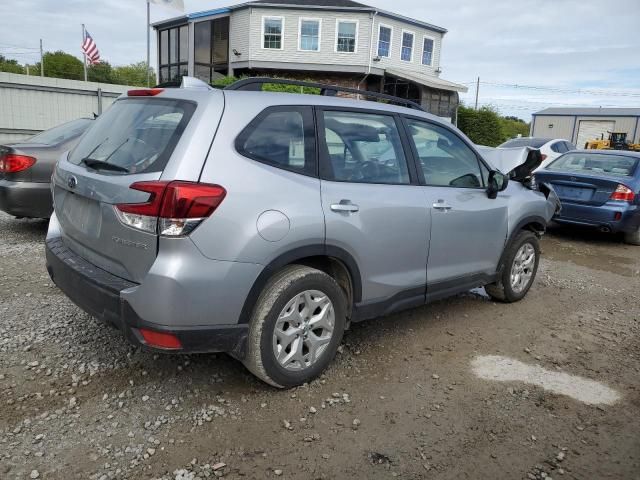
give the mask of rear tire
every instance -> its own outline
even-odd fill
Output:
[[[266,383],[279,388],[289,388],[309,382],[321,374],[332,361],[343,336],[346,320],[346,296],[334,279],[322,271],[301,265],[291,265],[276,274],[268,283],[258,298],[250,323],[247,345],[247,354],[243,363],[255,375]]]
[[[538,268],[540,253],[539,240],[533,232],[522,230],[506,250],[499,281],[485,286],[486,293],[495,300],[506,303],[512,303],[521,300],[527,293],[534,281]]]
[[[635,232],[631,232],[625,233],[624,239],[626,244],[627,243],[633,245],[635,245],[640,246],[640,226]]]

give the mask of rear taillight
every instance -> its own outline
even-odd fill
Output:
[[[541,158],[543,162],[544,161],[547,159],[547,155],[545,154],[541,154]]]
[[[226,191],[222,186],[182,181],[165,182],[161,181],[135,182],[129,188],[151,194],[145,203],[128,203],[115,205],[116,214],[122,223],[133,228],[148,232],[166,236],[184,236],[192,232],[202,221],[213,213],[226,196]]]
[[[610,200],[622,201],[631,203],[634,201],[635,195],[633,191],[625,185],[619,184],[614,192],[610,195]]]
[[[163,92],[165,90],[162,88],[150,88],[146,89],[137,89],[129,90],[127,93],[128,96],[154,96],[159,94]]]
[[[15,173],[26,170],[33,166],[36,162],[36,158],[24,155],[12,154],[7,154],[0,157],[0,172],[5,173]]]

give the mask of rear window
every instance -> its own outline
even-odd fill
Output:
[[[57,145],[80,135],[90,126],[92,120],[84,118],[62,124],[40,133],[30,138],[24,143],[28,143],[52,145]]]
[[[589,153],[570,153],[560,157],[548,166],[546,170],[573,172],[589,174],[595,175],[600,174],[618,176],[633,176],[639,159],[622,155],[608,155]]]
[[[517,138],[506,141],[497,148],[505,148],[528,147],[539,148],[549,141],[548,139],[532,138]]]
[[[121,168],[123,173],[137,173],[163,171],[178,141],[196,108],[194,103],[182,100],[162,99],[123,99],[114,103],[109,110],[99,117],[71,153],[68,160],[72,163],[79,164],[87,160],[92,160],[111,164]]]

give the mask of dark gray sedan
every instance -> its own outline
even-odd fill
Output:
[[[0,146],[0,209],[19,218],[23,217],[38,218],[49,218],[53,210],[50,186],[50,181],[56,161],[61,154],[75,146],[80,137],[92,123],[92,119],[82,118],[51,128],[24,141]]]

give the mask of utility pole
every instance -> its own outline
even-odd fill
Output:
[[[86,83],[87,79],[87,58],[86,54],[83,48],[83,56],[84,60],[83,64],[84,68],[84,80]],[[86,25],[82,24],[82,42],[83,46],[86,38],[85,31],[85,26]]]
[[[476,85],[475,102],[475,110],[479,109],[478,108],[478,98],[479,92],[480,76],[479,78],[478,76]]]
[[[42,77],[44,76],[44,72],[43,53],[43,46],[42,39],[40,39],[40,76]]]
[[[147,65],[146,63],[147,71],[147,87],[150,87],[150,4],[149,0],[147,0],[147,23],[146,27],[147,31]]]

